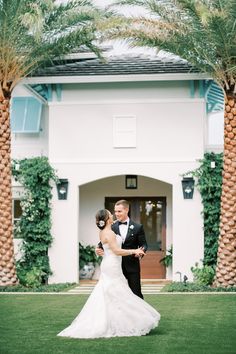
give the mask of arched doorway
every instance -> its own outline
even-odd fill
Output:
[[[138,188],[133,190],[127,190],[125,187],[125,175],[119,175],[100,179],[80,186],[79,217],[79,239],[82,244],[96,245],[98,242],[98,233],[94,221],[94,216],[97,211],[105,207],[112,211],[114,210],[114,203],[120,199],[127,199],[131,206],[130,210],[132,219],[137,222],[141,222],[144,226],[149,247],[147,254],[142,260],[141,267],[142,271],[141,275],[143,279],[172,279],[172,273],[169,267],[167,274],[164,266],[159,260],[164,257],[166,249],[169,249],[172,243],[172,186],[168,183],[152,178],[138,175]]]

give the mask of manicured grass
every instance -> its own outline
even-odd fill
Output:
[[[68,325],[81,309],[88,296],[82,295],[18,295],[12,295],[0,294],[0,354],[29,354],[41,353],[58,354],[62,353],[69,354],[100,354],[122,354],[208,354],[236,354],[236,296],[232,294],[223,294],[199,295],[195,294],[173,295],[145,295],[145,300],[158,309],[162,317],[159,327],[146,336],[121,338],[86,340],[72,339],[57,337],[56,334]]]

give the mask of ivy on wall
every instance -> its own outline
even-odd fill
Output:
[[[215,266],[217,259],[218,242],[219,234],[220,212],[222,181],[223,155],[222,153],[217,154],[212,152],[204,154],[204,159],[200,160],[201,164],[199,168],[194,171],[190,171],[192,175],[198,178],[197,186],[200,192],[202,200],[203,206],[204,230],[204,258],[203,263],[207,266]]]
[[[47,157],[36,157],[31,159],[14,160],[12,164],[12,172],[15,179],[20,182],[24,189],[24,195],[21,201],[22,215],[18,223],[15,231],[18,237],[23,238],[22,247],[22,257],[17,263],[18,277],[23,284],[30,286],[36,286],[42,283],[47,283],[48,278],[51,273],[48,254],[48,249],[52,242],[51,227],[51,207],[50,203],[52,196],[52,185],[49,183],[53,180],[58,181],[55,172],[49,163]]]

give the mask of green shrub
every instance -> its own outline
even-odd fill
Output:
[[[198,263],[195,263],[195,267],[191,267],[191,271],[192,271],[194,278],[194,282],[201,285],[211,285],[214,279],[215,271],[216,270],[212,267],[207,265],[204,265],[201,267],[198,266]]]
[[[236,292],[236,287],[227,287],[229,288],[219,287],[215,288],[208,285],[203,285],[198,283],[188,282],[185,283],[181,282],[173,282],[171,283],[166,285],[162,288],[161,292]]]
[[[26,273],[25,280],[25,285],[32,288],[39,287],[41,285],[42,281],[42,279],[45,274],[42,270],[38,269],[35,267],[33,267],[30,271]]]
[[[21,284],[24,286],[32,288],[39,287],[42,283],[43,282],[42,280],[45,275],[45,273],[39,268],[35,267],[35,266],[31,269],[24,263],[17,262],[16,264],[17,276],[19,280],[20,284]]]
[[[66,291],[76,286],[78,284],[74,283],[59,283],[57,284],[53,284],[43,285],[41,284],[37,287],[31,288],[24,286],[21,284],[16,285],[12,286],[0,286],[0,292],[59,292]]]

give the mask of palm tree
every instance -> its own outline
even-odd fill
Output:
[[[145,46],[164,50],[185,59],[201,72],[207,73],[221,86],[225,93],[224,150],[223,180],[221,202],[220,231],[215,282],[215,286],[231,286],[236,285],[236,170],[236,0],[126,0],[116,2],[122,5],[139,5],[147,9],[152,16],[145,16],[137,18],[125,18],[121,16],[114,17],[106,25],[106,30],[110,38],[125,38],[134,46]]]
[[[91,2],[86,0],[75,0],[59,4],[54,0],[0,0],[0,24],[1,28],[0,35],[0,285],[10,285],[15,284],[17,280],[14,262],[14,255],[12,229],[12,205],[11,182],[11,142],[10,119],[9,111],[11,95],[14,88],[19,81],[43,64],[53,59],[83,46],[99,55],[99,51],[93,42],[96,38],[95,33],[95,21],[98,16],[98,11],[92,7]]]

